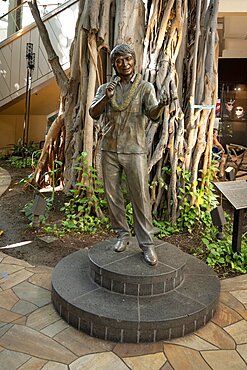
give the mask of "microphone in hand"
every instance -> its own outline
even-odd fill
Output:
[[[107,94],[108,98],[112,98],[112,96],[113,96],[115,92],[115,88],[117,84],[121,81],[121,78],[118,76],[114,76],[110,82],[108,84],[106,88],[106,96]]]
[[[119,76],[115,75],[113,79],[113,80],[117,85],[121,80],[121,78]]]

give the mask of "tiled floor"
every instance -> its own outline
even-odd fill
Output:
[[[161,342],[153,344],[123,344],[108,342],[90,337],[69,326],[61,319],[54,309],[50,297],[50,285],[52,268],[41,266],[34,267],[25,262],[6,255],[0,251],[0,370],[37,370],[41,369],[58,370],[122,370],[126,369],[141,370],[202,370],[206,369],[223,370],[247,370],[247,274],[222,281],[219,309],[213,320],[203,328],[192,334],[182,338],[168,342]]]
[[[44,266],[32,266],[26,262],[9,256],[0,251],[0,370],[9,370],[125,370],[129,369],[138,370],[247,370],[247,274],[230,279],[221,280],[221,288],[220,303],[214,319],[203,328],[192,334],[169,342],[160,342],[152,344],[124,344],[108,342],[91,337],[71,327],[59,317],[51,302],[50,287],[52,268]],[[0,192],[8,185],[9,180],[7,174],[3,172],[2,183],[0,175]]]

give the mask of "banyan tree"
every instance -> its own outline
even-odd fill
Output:
[[[47,32],[39,14],[35,0],[28,3],[36,22],[60,91],[60,108],[58,117],[53,123],[48,133],[41,156],[34,175],[34,181],[42,187],[44,179],[43,174],[52,168],[55,159],[63,163],[57,176],[63,183],[66,192],[73,187],[78,180],[78,173],[75,169],[78,154],[86,151],[88,164],[99,169],[100,146],[102,121],[93,122],[88,110],[97,87],[110,79],[112,72],[109,54],[114,45],[121,43],[128,43],[136,50],[137,71],[142,73],[144,79],[154,83],[158,98],[161,90],[165,88],[172,102],[167,106],[159,123],[147,122],[146,130],[151,198],[153,209],[157,215],[165,214],[174,224],[179,214],[179,191],[184,186],[182,172],[187,171],[190,175],[190,182],[193,187],[205,186],[204,176],[211,164],[212,135],[215,116],[214,106],[217,98],[217,22],[218,0],[80,0],[78,18],[75,28],[75,35],[71,48],[69,74],[65,74],[54,51]],[[203,181],[196,181],[199,175]],[[192,195],[190,202],[194,201]]]

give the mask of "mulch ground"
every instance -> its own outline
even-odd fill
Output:
[[[33,199],[34,193],[32,190],[28,190],[19,185],[20,180],[30,174],[31,169],[17,169],[13,167],[5,160],[0,160],[0,166],[6,169],[10,173],[12,180],[9,189],[4,193],[0,199],[0,230],[2,230],[0,238],[0,246],[2,247],[25,241],[33,241],[32,243],[14,248],[2,249],[3,252],[14,257],[22,259],[34,265],[41,265],[54,266],[65,256],[77,250],[88,247],[89,248],[101,240],[105,240],[113,237],[113,235],[103,231],[95,234],[90,234],[86,233],[82,234],[69,234],[50,243],[42,241],[42,238],[45,234],[42,228],[31,228],[27,219],[21,211],[27,203]],[[181,233],[165,238],[166,241],[175,245],[186,253],[194,253],[201,241],[201,235],[199,231],[192,234],[186,233]],[[54,206],[49,215],[48,223],[57,222],[63,218],[63,214],[60,209],[68,198],[63,192],[57,192],[55,198]],[[236,273],[229,270],[219,269],[217,272],[220,278],[225,277],[236,276]]]

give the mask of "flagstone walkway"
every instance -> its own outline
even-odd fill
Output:
[[[93,338],[69,326],[56,312],[51,302],[51,276],[53,269],[45,266],[33,266],[26,262],[9,256],[0,251],[0,370],[9,370],[129,370],[243,370],[247,370],[247,274],[221,281],[221,292],[218,310],[212,321],[196,332],[185,337],[167,342],[160,342],[152,344],[124,344],[109,342]]]
[[[0,253],[0,370],[37,370],[41,369],[50,370],[125,370],[129,369],[138,370],[210,370],[247,370],[247,274],[222,281],[219,309],[213,320],[203,328],[192,334],[180,339],[152,344],[124,344],[109,342],[93,338],[71,327],[59,317],[51,302],[50,287],[52,268],[44,266],[32,266],[26,262]]]

